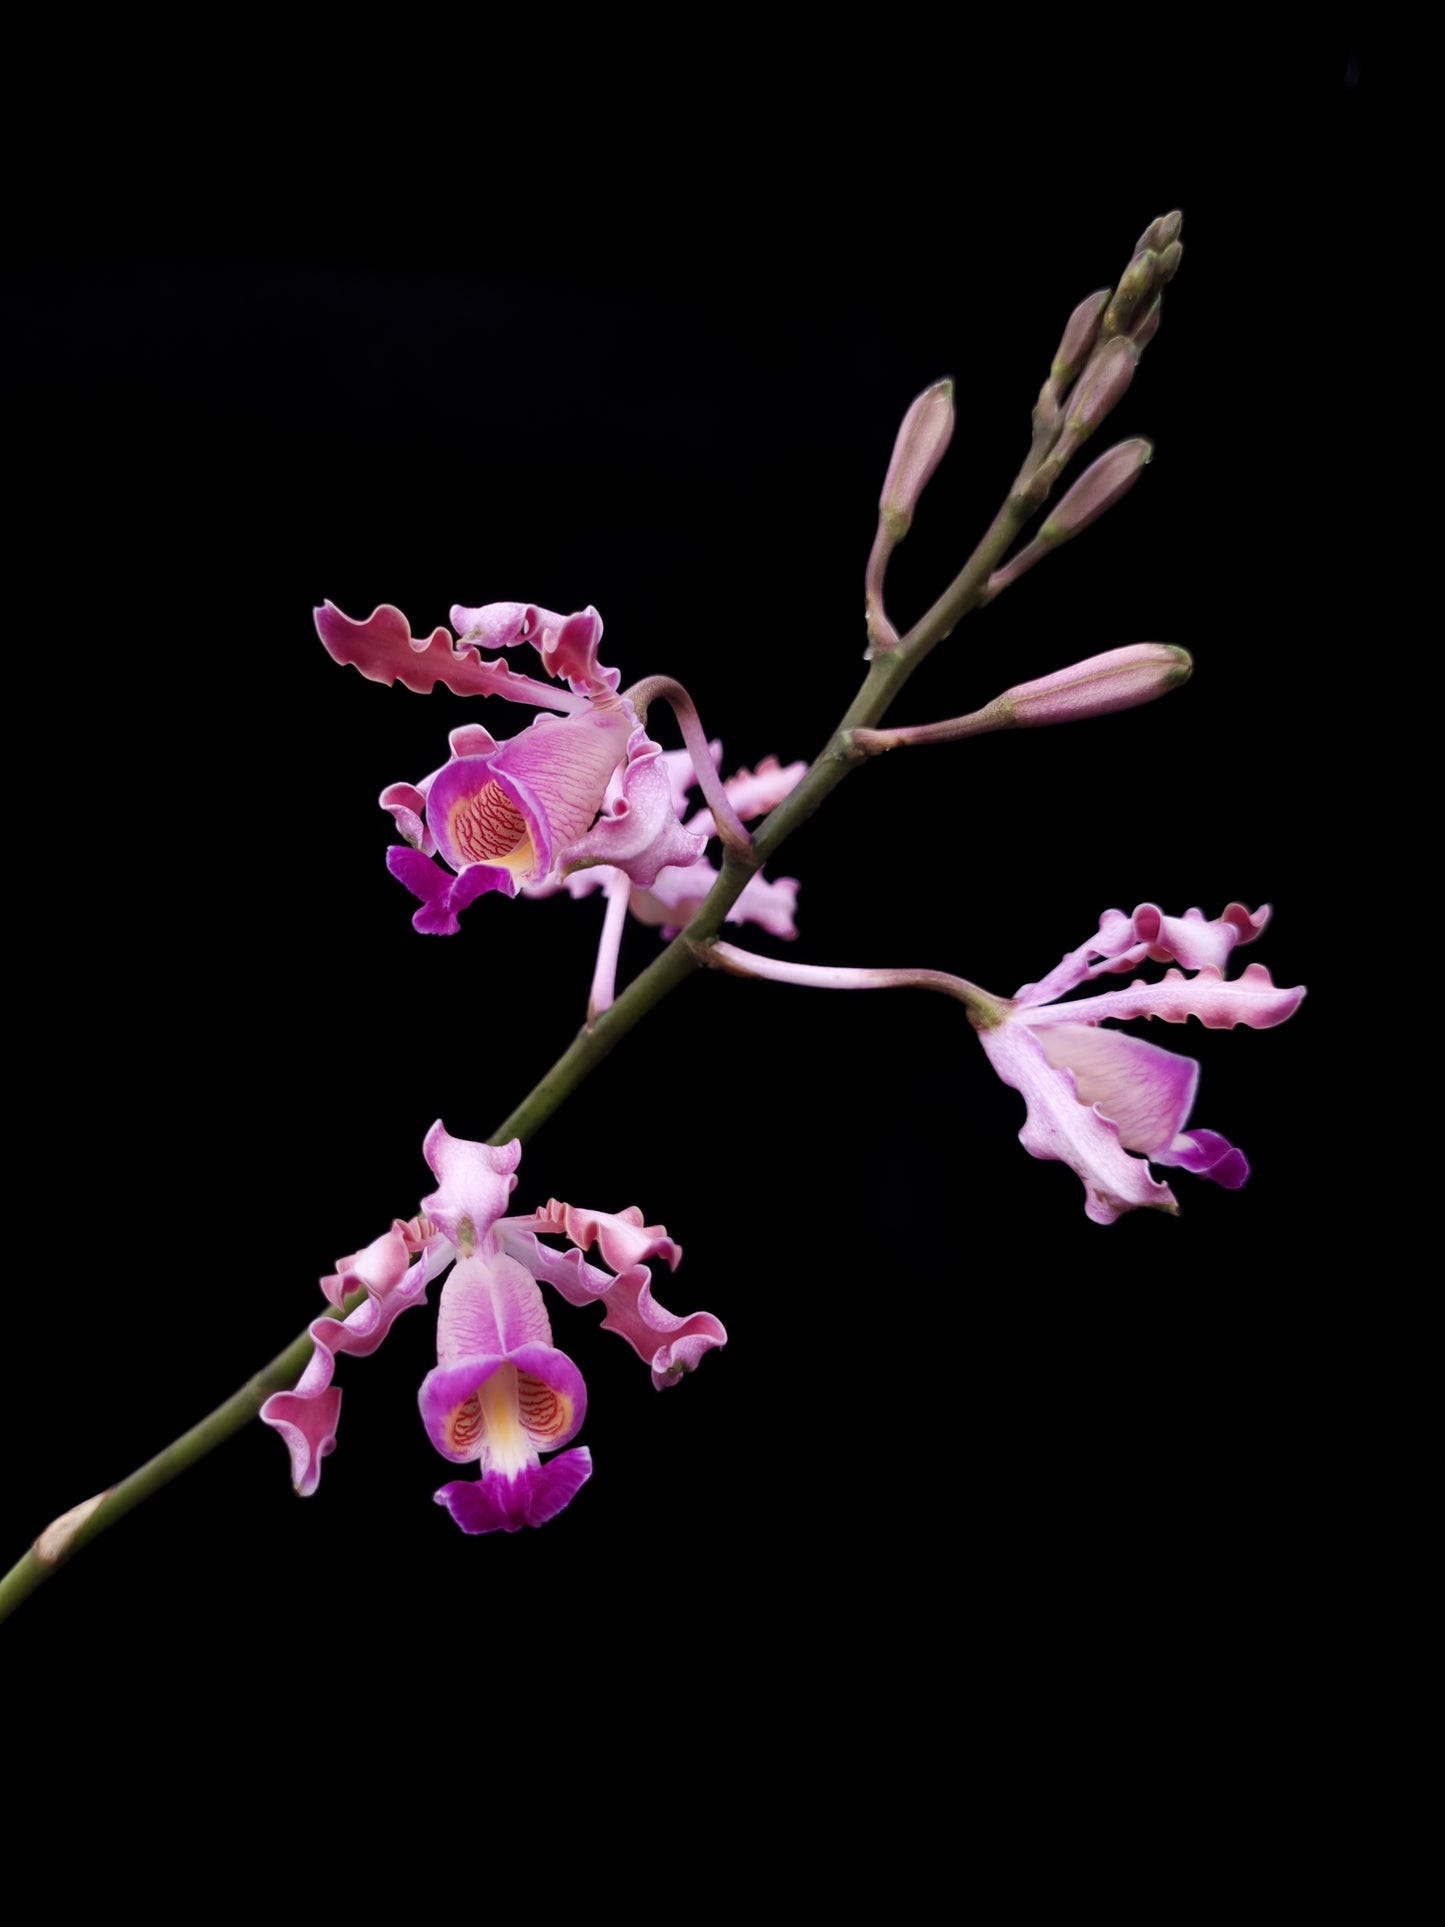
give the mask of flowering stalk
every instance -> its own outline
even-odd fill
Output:
[[[618,912],[593,985],[593,1019],[489,1140],[494,1147],[527,1140],[660,999],[701,965],[741,955],[715,941],[726,917],[768,858],[867,754],[861,746],[920,663],[969,611],[988,601],[990,580],[1019,531],[1040,506],[1068,454],[1122,393],[1118,375],[1155,326],[1164,268],[1135,262],[1133,280],[1109,303],[1093,300],[1069,350],[1083,365],[1069,396],[1036,409],[1034,443],[993,523],[950,585],[908,633],[875,654],[853,703],[803,778],[776,804],[752,840],[715,776],[696,711],[679,685],[657,678],[619,696],[617,675],[596,660],[602,625],[592,609],[564,619],[522,603],[452,611],[460,646],[442,628],[421,640],[389,605],[361,624],[328,607],[318,625],[331,654],[383,682],[498,696],[559,714],[500,745],[476,725],[453,733],[451,760],[421,785],[395,784],[383,800],[409,839],[390,866],[423,905],[414,918],[422,930],[453,931],[457,913],[486,891],[511,896],[584,864],[610,865],[635,882],[681,858],[658,843],[632,850],[622,814],[596,821],[591,814],[611,777],[648,800],[657,792],[659,751],[642,730],[648,699],[660,694],[673,704],[725,851],[718,879],[684,928],[613,1002]],[[0,1619],[99,1533],[246,1424],[272,1395],[294,1385],[316,1350],[311,1326],[223,1404],[124,1481],[61,1515],[0,1583]],[[940,972],[857,973],[868,985],[796,965],[793,981],[851,988],[915,983],[962,999],[981,1036],[1045,1029],[1042,1010],[1016,1021],[1009,1003]],[[945,442],[935,411],[931,429],[901,464],[897,510],[909,513]],[[510,648],[525,642],[535,649],[553,682],[545,684],[479,657],[477,645]],[[1048,696],[1047,679],[1009,692],[1016,705]],[[358,1290],[323,1315],[346,1319],[368,1296]],[[1173,233],[1156,259],[1178,264]],[[1075,372],[1055,366],[1059,391]]]

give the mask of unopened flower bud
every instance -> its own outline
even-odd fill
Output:
[[[1156,285],[1160,257],[1149,250],[1135,255],[1122,276],[1103,320],[1102,333],[1106,338],[1125,332],[1137,311]]]
[[[945,379],[930,386],[913,401],[900,426],[880,499],[880,511],[895,542],[902,539],[911,524],[912,515],[923,490],[946,451],[953,432],[955,417],[952,380]]]
[[[1040,528],[1039,539],[1052,545],[1066,540],[1080,532],[1123,497],[1133,486],[1152,457],[1154,447],[1146,438],[1135,438],[1117,445],[1098,458],[1073,485]]]
[[[944,379],[928,388],[913,401],[900,426],[880,498],[878,527],[865,574],[865,619],[869,641],[868,655],[897,646],[899,634],[886,613],[883,600],[884,581],[891,552],[910,530],[912,515],[923,490],[946,451],[953,432],[955,417],[952,380]]]
[[[1189,678],[1193,667],[1189,652],[1177,646],[1158,643],[1141,643],[1103,653],[1063,670],[1005,691],[988,709],[1004,711],[1013,727],[1034,727],[1104,715],[1153,701]]]
[[[1182,244],[1176,240],[1163,250],[1159,255],[1158,284],[1161,287],[1168,284],[1177,273],[1182,260],[1183,249]]]
[[[1059,389],[1067,387],[1086,360],[1098,334],[1101,321],[1110,299],[1110,292],[1107,288],[1095,292],[1077,305],[1068,322],[1051,367],[1050,380]]]
[[[1153,221],[1140,237],[1135,248],[1136,254],[1148,250],[1160,253],[1176,240],[1182,228],[1182,211],[1176,210]]]
[[[1096,460],[1083,474],[1040,527],[1033,540],[988,577],[986,595],[990,601],[1049,552],[1087,527],[1128,492],[1152,457],[1153,446],[1146,438],[1136,438],[1117,445]]]

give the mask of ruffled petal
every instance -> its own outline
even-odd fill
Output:
[[[1105,1018],[1126,1019],[1152,1016],[1179,1023],[1193,1014],[1209,1028],[1231,1028],[1241,1023],[1254,1028],[1269,1028],[1285,1021],[1297,1009],[1305,994],[1305,987],[1275,987],[1266,967],[1252,962],[1237,980],[1227,981],[1214,967],[1205,967],[1191,979],[1172,969],[1157,983],[1136,982],[1119,991],[1100,994],[1063,1005],[1028,1009],[1024,1016],[1033,1029],[1057,1023],[1096,1023]]]
[[[681,1316],[669,1312],[652,1297],[650,1274],[645,1265],[635,1265],[615,1275],[586,1261],[579,1250],[559,1252],[541,1243],[532,1231],[522,1229],[518,1221],[505,1221],[496,1228],[505,1249],[574,1306],[600,1302],[604,1308],[603,1329],[618,1333],[649,1366],[655,1388],[664,1389],[697,1367],[705,1353],[726,1343],[726,1329],[715,1316],[702,1312]]]
[[[428,1241],[416,1263],[410,1262],[419,1242],[419,1228],[399,1222],[360,1253],[338,1260],[337,1272],[321,1280],[322,1292],[339,1307],[347,1294],[363,1288],[367,1295],[343,1320],[320,1315],[309,1326],[314,1351],[294,1389],[268,1397],[259,1414],[261,1421],[277,1430],[289,1446],[295,1488],[303,1497],[314,1493],[319,1482],[321,1460],[335,1448],[341,1393],[332,1383],[337,1355],[348,1352],[362,1357],[376,1351],[401,1312],[425,1303],[427,1283],[451,1260],[451,1250],[440,1237]]]
[[[429,693],[439,682],[461,695],[499,695],[505,699],[564,711],[585,707],[585,698],[514,673],[504,661],[483,659],[469,642],[457,648],[448,629],[438,626],[427,639],[412,638],[407,618],[393,605],[380,605],[364,623],[351,619],[328,601],[315,611],[316,628],[325,647],[337,662],[354,665],[366,678],[389,685],[398,680],[417,693]]]
[[[566,680],[574,691],[594,699],[615,692],[620,682],[620,670],[603,667],[596,656],[603,632],[603,623],[596,609],[590,606],[585,610],[544,626],[537,647],[549,674]]]
[[[682,1257],[682,1248],[668,1236],[664,1225],[646,1226],[640,1207],[629,1207],[619,1213],[603,1213],[579,1208],[553,1198],[533,1219],[523,1221],[525,1228],[564,1235],[583,1251],[596,1242],[606,1263],[616,1271],[661,1258],[674,1272]]]
[[[1000,1080],[1023,1094],[1028,1112],[1019,1140],[1035,1158],[1064,1161],[1078,1175],[1086,1188],[1086,1214],[1097,1223],[1111,1223],[1128,1210],[1143,1206],[1177,1212],[1178,1205],[1168,1186],[1155,1180],[1143,1160],[1129,1156],[1121,1142],[1118,1127],[1079,1100],[1073,1072],[1050,1065],[1032,1026],[1037,1013],[1030,1010],[1027,1023],[1013,1018],[977,1034]]]
[[[591,1452],[584,1446],[564,1453],[546,1464],[528,1468],[511,1477],[488,1473],[480,1481],[456,1480],[436,1491],[435,1500],[447,1508],[460,1529],[470,1535],[499,1530],[514,1532],[525,1526],[541,1526],[564,1509],[592,1474]]]
[[[1063,959],[1058,967],[1039,983],[1021,987],[1015,1001],[1031,1006],[1053,1002],[1083,982],[1103,974],[1127,970],[1147,958],[1153,961],[1177,961],[1192,970],[1211,965],[1221,969],[1236,945],[1253,941],[1264,929],[1272,912],[1267,904],[1253,913],[1240,903],[1230,903],[1218,919],[1208,920],[1198,908],[1191,908],[1180,918],[1168,917],[1153,904],[1140,905],[1130,917],[1115,909],[1104,912],[1096,935]]]
[[[1231,903],[1218,919],[1208,920],[1198,908],[1188,909],[1182,918],[1168,917],[1151,903],[1136,907],[1133,917],[1134,941],[1146,945],[1146,955],[1153,961],[1178,961],[1185,969],[1196,970],[1208,965],[1222,970],[1236,944],[1251,942],[1264,930],[1272,910],[1268,904],[1253,913],[1240,903]]]
[[[261,1407],[259,1418],[280,1435],[290,1454],[293,1486],[298,1496],[313,1496],[319,1484],[322,1461],[335,1449],[342,1395],[341,1389],[331,1386],[310,1396],[297,1391],[272,1394]]]
[[[567,870],[605,864],[621,870],[637,885],[650,885],[665,866],[685,867],[697,863],[705,847],[706,837],[684,830],[673,805],[672,788],[660,747],[639,727],[632,732],[627,745],[627,761],[622,781],[622,793],[612,809],[558,856],[559,865]]]
[[[1152,1156],[1173,1141],[1190,1114],[1199,1081],[1198,1062],[1126,1033],[1075,1023],[1042,1026],[1037,1035],[1049,1064],[1073,1072],[1079,1101],[1092,1106],[1117,1126],[1124,1147]]]

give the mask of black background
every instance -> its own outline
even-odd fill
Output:
[[[1318,1241],[1347,1181],[1319,1152],[1339,1132],[1328,971],[1338,936],[1338,698],[1319,653],[1352,633],[1359,422],[1330,406],[1373,217],[1371,98],[1344,46],[1245,73],[1200,54],[1198,114],[1138,74],[1076,107],[922,113],[914,102],[848,114],[764,85],[727,109],[549,117],[542,102],[494,102],[485,127],[343,103],[135,131],[94,157],[82,186],[26,202],[9,296],[38,532],[27,567],[50,604],[35,728],[49,746],[25,1005],[48,1060],[21,1091],[32,1128],[14,1382],[24,1441],[5,1495],[15,1552],[53,1514],[132,1468],[269,1358],[319,1307],[314,1280],[432,1188],[419,1147],[429,1124],[484,1138],[574,1034],[584,1008],[601,902],[478,903],[454,940],[415,935],[375,793],[442,760],[447,730],[482,706],[371,685],[322,654],[309,612],[326,595],[356,617],[394,601],[424,634],[455,601],[598,605],[625,681],[664,671],[687,683],[732,766],[815,753],[862,675],[861,578],[894,429],[913,394],[945,372],[958,381],[959,429],[889,578],[899,624],[919,615],[981,534],[1026,446],[1029,409],[1073,303],[1117,276],[1148,219],[1182,205],[1186,259],[1158,335],[1106,439],[1149,433],[1156,460],[1125,504],[957,632],[908,687],[898,719],[943,717],[1096,650],[1156,636],[1195,652],[1194,682],[1156,706],[1082,726],[893,757],[854,776],[773,867],[801,879],[799,959],[938,965],[1008,993],[1089,934],[1105,906],[1276,904],[1256,959],[1313,994],[1284,1030],[1165,1034],[1204,1062],[1197,1118],[1243,1145],[1255,1175],[1238,1195],[1178,1175],[1182,1215],[1089,1224],[1075,1175],[1022,1152],[1020,1099],[996,1083],[957,1008],[923,996],[831,997],[701,976],[658,1009],[525,1151],[516,1200],[640,1206],[687,1250],[663,1302],[722,1316],[731,1343],[665,1396],[592,1314],[554,1306],[554,1333],[588,1377],[594,1480],[545,1532],[468,1541],[429,1498],[445,1473],[419,1426],[414,1391],[433,1359],[430,1314],[409,1314],[375,1358],[341,1363],[345,1416],[317,1498],[294,1500],[279,1440],[254,1426],[78,1558],[7,1630],[37,1664],[115,1681],[185,1722],[193,1693],[234,1721],[279,1677],[332,1710],[330,1676],[424,1706],[459,1639],[488,1694],[526,1697],[526,1652],[664,1726],[740,1692],[828,1700],[840,1675],[872,1705],[1014,1679],[1065,1696],[1106,1668],[1184,1668],[1202,1707],[1262,1641],[1288,1678],[1301,1603],[1367,1558],[1375,1501],[1359,1432],[1380,1395],[1355,1296]],[[642,967],[657,939],[631,927],[623,970]],[[488,704],[494,731],[530,720]]]

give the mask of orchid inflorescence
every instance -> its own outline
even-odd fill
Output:
[[[599,658],[603,624],[593,607],[565,616],[524,601],[452,607],[449,627],[419,635],[390,604],[358,622],[326,602],[315,621],[327,652],[373,681],[498,699],[538,711],[530,724],[501,739],[478,723],[452,730],[446,760],[420,780],[392,782],[379,797],[402,839],[388,851],[388,869],[417,902],[411,919],[422,936],[457,937],[462,914],[484,896],[606,898],[581,1035],[491,1144],[453,1138],[438,1122],[423,1146],[437,1189],[320,1282],[329,1306],[279,1364],[259,1414],[288,1444],[297,1492],[312,1494],[337,1437],[340,1354],[368,1355],[441,1274],[436,1366],[419,1389],[424,1428],[444,1459],[480,1465],[480,1478],[450,1480],[435,1495],[466,1533],[541,1524],[566,1506],[591,1473],[587,1448],[570,1446],[587,1408],[581,1372],[553,1342],[543,1286],[575,1306],[597,1302],[663,1388],[677,1383],[727,1336],[712,1314],[673,1315],[652,1298],[651,1265],[677,1266],[680,1247],[635,1207],[608,1214],[552,1201],[531,1214],[508,1214],[524,1138],[664,993],[699,966],[818,989],[928,988],[961,1000],[993,1071],[1026,1102],[1021,1142],[1033,1157],[1066,1162],[1083,1180],[1087,1216],[1103,1224],[1140,1207],[1177,1211],[1174,1193],[1150,1163],[1238,1188],[1249,1174],[1244,1156],[1218,1132],[1190,1127],[1198,1063],[1110,1026],[1140,1017],[1269,1028],[1295,1012],[1304,991],[1277,988],[1259,963],[1226,977],[1234,949],[1259,938],[1269,910],[1105,911],[1096,933],[1014,997],[997,996],[945,970],[788,963],[719,940],[725,920],[796,938],[797,879],[764,875],[764,862],[845,776],[886,752],[1095,717],[1151,702],[1188,680],[1193,664],[1183,648],[1153,641],[1127,644],[1005,691],[971,715],[884,727],[883,715],[914,668],[955,626],[1122,500],[1153,453],[1138,437],[1102,453],[1050,509],[1053,486],[1129,387],[1182,256],[1177,212],[1146,228],[1117,287],[1092,294],[1073,311],[1033,412],[1031,446],[997,516],[967,562],[919,622],[902,635],[886,609],[886,571],[954,432],[953,384],[936,382],[906,410],[886,476],[864,586],[867,676],[852,706],[813,765],[771,759],[723,779],[722,754],[682,684],[662,675],[630,686]],[[615,980],[627,918],[655,927],[669,948],[621,994]],[[105,1524],[101,1499],[56,1523],[51,1565]],[[665,750],[651,732],[657,703],[673,709],[683,747]],[[1095,989],[1149,964],[1171,965],[1160,980]],[[507,654],[527,647],[541,663],[541,677],[512,667]]]
[[[932,987],[961,998],[996,1074],[1026,1099],[1022,1144],[1033,1156],[1067,1162],[1084,1181],[1088,1216],[1104,1224],[1141,1205],[1176,1211],[1173,1193],[1148,1165],[1175,1166],[1236,1189],[1249,1174],[1244,1156],[1216,1131],[1188,1129],[1199,1065],[1106,1024],[1143,1015],[1216,1026],[1279,1024],[1304,993],[1276,988],[1258,964],[1231,983],[1221,974],[1234,946],[1257,938],[1269,911],[1169,917],[1152,905],[1105,913],[1097,933],[1040,982],[1002,999],[944,972],[786,964],[716,940],[722,917],[794,938],[797,880],[764,878],[745,823],[775,810],[809,775],[800,761],[719,779],[720,745],[708,742],[687,692],[662,677],[628,690],[598,656],[603,624],[593,608],[565,617],[527,603],[452,608],[451,626],[417,638],[400,610],[384,605],[358,623],[327,602],[315,619],[327,651],[377,681],[491,696],[540,709],[531,726],[500,742],[478,724],[452,730],[448,761],[417,783],[392,783],[380,796],[405,841],[388,852],[388,868],[419,902],[412,921],[422,934],[456,935],[460,913],[483,895],[606,894],[607,906],[587,1010],[590,1028],[614,1005],[621,931],[629,913],[689,947],[694,960],[742,975],[828,988]],[[610,1277],[537,1241],[543,1230],[579,1239],[570,1206],[530,1220],[501,1215],[521,1147],[460,1144],[436,1125],[426,1150],[443,1188],[322,1285],[337,1308],[353,1287],[366,1294],[343,1322],[314,1321],[315,1355],[296,1389],[271,1397],[261,1415],[289,1440],[298,1491],[311,1492],[335,1436],[334,1353],[373,1348],[397,1310],[421,1301],[427,1279],[455,1260],[441,1299],[438,1365],[420,1394],[428,1432],[445,1457],[482,1461],[481,1482],[446,1485],[437,1495],[468,1532],[541,1521],[561,1509],[586,1476],[591,1461],[578,1449],[540,1466],[538,1452],[571,1439],[586,1403],[579,1373],[552,1344],[538,1279],[577,1303],[592,1297],[629,1306],[617,1327],[651,1363],[660,1386],[725,1337],[708,1314],[678,1321],[652,1305],[643,1261],[677,1248],[637,1222],[619,1254],[616,1218],[602,1255],[627,1267]],[[934,640],[1108,510],[1136,483],[1153,450],[1136,437],[1099,456],[1010,559],[1011,540],[1128,387],[1181,257],[1177,214],[1146,229],[1118,289],[1093,294],[1074,311],[1034,412],[1033,446],[998,523],[1004,540],[944,598]],[[1193,664],[1182,648],[1149,641],[1119,648],[1009,690],[974,715],[889,729],[865,719],[839,733],[842,759],[852,764],[889,750],[1101,715],[1154,700],[1188,678]],[[887,567],[954,432],[953,384],[937,382],[906,411],[881,494],[877,535],[864,577],[869,660],[905,660],[916,639],[900,637],[884,603]],[[1161,981],[1063,1003],[1081,985],[1150,961],[1180,964]],[[665,752],[648,732],[648,702],[669,699],[683,728],[684,749]],[[552,681],[519,673],[493,653],[530,645]],[[729,885],[703,854],[717,836],[735,873]],[[705,807],[689,816],[685,798],[696,784]],[[583,1216],[584,1235],[605,1221]]]

